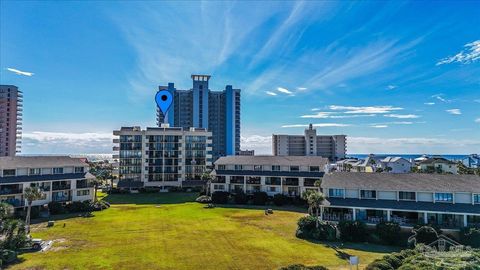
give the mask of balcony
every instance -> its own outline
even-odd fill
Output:
[[[72,199],[71,195],[66,196],[60,195],[52,195],[52,201],[57,202],[64,202],[71,201]]]
[[[284,185],[289,186],[297,186],[299,185],[299,181],[298,178],[286,178],[284,181]]]
[[[9,188],[4,188],[6,189],[1,189],[0,191],[0,195],[7,195],[18,194],[22,194],[24,190],[16,188],[11,189]]]
[[[0,200],[0,202],[4,202],[13,206],[14,207],[21,207],[25,206],[25,203],[23,199],[13,198],[15,199],[12,199]]]
[[[121,141],[117,138],[115,139],[113,139],[113,143],[117,144],[118,143]]]
[[[66,185],[66,184],[55,185],[55,182],[52,186],[52,191],[61,190],[67,190],[71,189],[71,185],[70,184]]]

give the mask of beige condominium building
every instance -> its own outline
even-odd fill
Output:
[[[15,156],[16,152],[20,152],[21,133],[22,129],[21,125],[22,123],[22,108],[23,96],[22,92],[18,90],[18,87],[11,85],[0,85],[0,156]]]
[[[149,127],[143,130],[139,127],[123,127],[119,130],[114,131],[113,134],[118,137],[113,140],[114,144],[113,150],[115,151],[114,158],[119,160],[119,178],[118,187],[123,189],[136,190],[147,187],[156,187],[162,190],[167,190],[172,187],[184,187],[202,185],[201,176],[212,164],[212,133],[203,128],[192,128],[170,127],[166,123],[160,127]]]
[[[319,156],[327,158],[332,161],[344,159],[346,155],[346,135],[317,135],[316,129],[310,124],[308,129],[305,130],[304,135],[280,135],[272,134],[272,145],[273,155],[278,156]]]

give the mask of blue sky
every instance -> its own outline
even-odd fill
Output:
[[[425,1],[409,2],[246,2],[97,2],[26,2],[0,1],[0,83],[18,85],[24,93],[23,153],[111,153],[111,130],[130,125],[153,126],[155,122],[155,107],[154,96],[158,85],[174,82],[179,89],[191,88],[190,74],[212,74],[211,90],[222,90],[227,83],[242,90],[242,148],[255,149],[260,153],[271,153],[271,133],[300,134],[308,123],[316,124],[318,133],[348,135],[348,153],[444,153],[455,154],[480,152],[480,3],[459,1],[431,3]]]

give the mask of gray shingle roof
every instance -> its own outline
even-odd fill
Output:
[[[81,167],[86,165],[81,158],[72,158],[68,156],[17,156],[13,157],[0,157],[0,169],[30,168],[49,168],[53,167],[76,166]]]
[[[315,156],[226,156],[218,159],[215,163],[217,165],[281,165],[288,166],[292,165],[301,166],[323,166],[328,164],[328,159],[323,157]]]
[[[93,175],[87,172],[88,173],[76,173],[58,174],[38,175],[22,176],[18,176],[0,177],[0,184],[18,183],[27,182],[53,181],[58,180],[82,179],[92,179],[96,177]]]
[[[322,183],[322,188],[337,188],[374,190],[393,191],[415,191],[438,192],[469,192],[480,193],[480,177],[473,175],[432,174],[410,173],[401,174],[383,173],[340,172],[325,174]]]

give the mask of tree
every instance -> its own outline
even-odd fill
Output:
[[[27,233],[31,232],[30,231],[30,219],[32,202],[41,199],[43,196],[43,192],[37,187],[26,187],[24,191],[24,197],[27,201],[28,205],[27,211],[26,220],[25,219]]]
[[[211,183],[213,179],[213,177],[211,175],[209,170],[205,171],[204,171],[201,176],[201,180],[203,181],[206,186],[205,189],[207,197],[208,196],[210,196],[210,189]]]
[[[309,210],[308,210],[310,214],[313,214],[313,210],[315,209],[316,225],[317,229],[319,225],[319,211],[322,206],[323,202],[325,199],[324,195],[320,192],[312,190],[308,190],[303,193],[303,197],[307,202],[309,206]]]
[[[0,250],[12,250],[16,251],[25,246],[25,244],[29,241],[27,236],[25,224],[21,220],[15,219],[10,219],[5,221],[3,226],[0,231]]]
[[[9,203],[0,202],[0,230],[2,230],[3,226],[3,225],[6,221],[8,219],[12,217],[14,213],[14,209],[12,205],[8,204]]]

